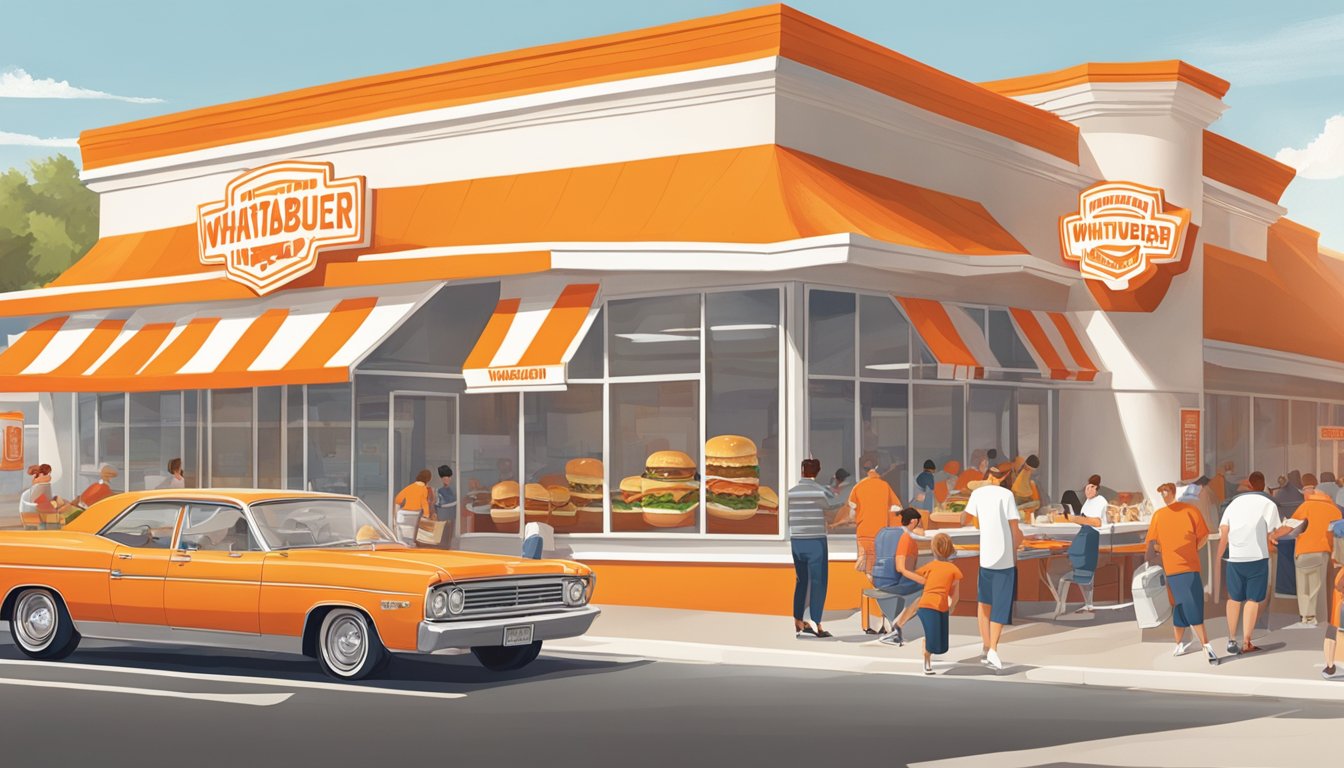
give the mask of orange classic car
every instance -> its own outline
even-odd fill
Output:
[[[595,583],[592,571],[579,563],[405,547],[360,499],[339,495],[282,491],[163,490],[120,494],[98,502],[60,530],[0,532],[0,619],[8,620],[16,647],[33,659],[59,659],[72,653],[82,638],[244,648],[301,653],[317,659],[325,673],[340,679],[359,679],[380,671],[394,653],[430,653],[447,649],[468,649],[489,670],[515,670],[535,660],[544,640],[580,635],[588,629],[599,611],[590,605]]]

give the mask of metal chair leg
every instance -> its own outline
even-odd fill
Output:
[[[1066,608],[1068,591],[1067,590],[1068,584],[1073,583],[1069,574],[1065,574],[1060,580],[1057,590],[1057,601],[1056,610],[1053,618],[1058,618],[1063,614]]]

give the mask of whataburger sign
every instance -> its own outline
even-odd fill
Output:
[[[1113,181],[1099,183],[1080,193],[1078,212],[1060,217],[1059,224],[1061,250],[1064,260],[1077,264],[1083,277],[1101,281],[1111,290],[1123,291],[1131,288],[1131,283],[1162,264],[1179,262],[1183,256],[1184,240],[1190,221],[1190,211],[1166,205],[1163,190],[1131,182]]]
[[[365,179],[361,175],[336,179],[331,162],[283,161],[262,166],[241,174],[227,183],[223,200],[198,206],[198,237],[200,262],[207,265],[224,265],[226,276],[262,296],[312,271],[325,250],[367,245],[367,212]]]

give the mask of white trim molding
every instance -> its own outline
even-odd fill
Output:
[[[1224,367],[1334,382],[1344,382],[1344,363],[1310,356],[1210,339],[1205,339],[1203,345],[1204,362]]]

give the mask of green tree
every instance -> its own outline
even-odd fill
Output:
[[[0,292],[39,287],[53,280],[83,255],[98,238],[98,196],[86,188],[80,180],[75,163],[63,154],[30,162],[30,174],[12,168],[0,175]]]

